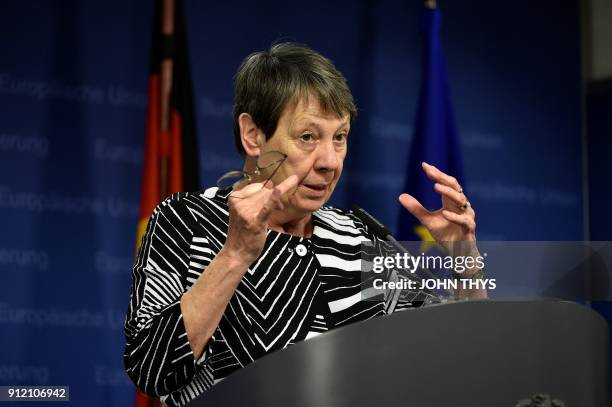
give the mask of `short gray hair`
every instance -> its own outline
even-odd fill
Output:
[[[345,78],[330,60],[307,46],[289,42],[275,44],[267,51],[256,52],[246,57],[236,73],[234,84],[234,135],[236,147],[241,154],[245,154],[241,141],[238,119],[241,113],[248,113],[268,140],[276,130],[280,116],[289,103],[296,103],[303,98],[312,95],[316,96],[324,112],[334,113],[341,117],[348,114],[351,121],[356,117],[357,111],[353,98]]]

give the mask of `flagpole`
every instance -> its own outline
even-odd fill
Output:
[[[170,144],[170,136],[169,132],[170,126],[170,98],[172,89],[173,67],[173,62],[172,55],[165,54],[161,63],[160,74],[160,132],[162,151],[160,166],[160,199],[165,197],[168,192],[168,168]],[[169,45],[171,51],[173,41],[171,40],[174,35],[175,9],[175,0],[163,0],[162,9],[162,34],[165,40],[164,43]]]

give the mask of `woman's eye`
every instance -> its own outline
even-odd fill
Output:
[[[343,133],[342,134],[338,134],[334,136],[334,141],[340,143],[345,143],[347,138],[347,135]]]
[[[312,133],[305,133],[300,136],[300,139],[305,142],[310,142],[314,140],[314,137]]]

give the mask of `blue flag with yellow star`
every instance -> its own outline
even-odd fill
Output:
[[[442,171],[457,178],[463,186],[463,182],[458,133],[456,128],[446,70],[440,39],[441,11],[436,8],[426,8],[423,13],[421,29],[423,49],[422,54],[422,68],[420,92],[407,170],[407,174],[403,192],[413,195],[427,210],[435,210],[441,207],[441,196],[434,191],[433,182],[426,177],[421,167],[423,161],[433,165]],[[401,208],[397,233],[399,240],[410,241],[433,241],[428,231],[405,209]]]

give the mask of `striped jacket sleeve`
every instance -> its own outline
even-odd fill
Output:
[[[193,235],[193,230],[189,223],[194,219],[186,205],[179,201],[176,195],[161,203],[154,211],[149,221],[132,273],[131,296],[125,323],[126,344],[124,361],[127,373],[141,391],[150,395],[159,396],[168,394],[188,384],[196,373],[196,362],[188,340],[180,307],[180,300],[185,289],[190,257],[189,252]],[[197,363],[203,363],[206,353]]]

